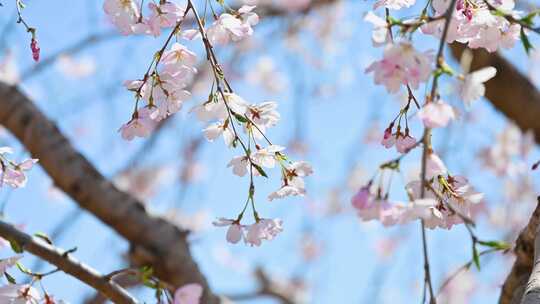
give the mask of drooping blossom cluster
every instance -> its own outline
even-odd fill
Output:
[[[26,172],[32,169],[33,165],[38,162],[38,159],[27,159],[22,161],[18,163],[8,159],[8,154],[13,154],[13,150],[9,147],[0,147],[0,188],[5,184],[13,188],[21,188],[25,186],[27,182]]]
[[[433,151],[427,156],[426,172],[427,184],[424,189],[424,196],[421,195],[421,181],[412,181],[406,185],[406,191],[411,201],[407,203],[389,201],[387,194],[383,196],[380,188],[375,188],[371,182],[361,188],[351,200],[352,205],[357,211],[360,218],[365,221],[378,220],[385,226],[408,223],[419,219],[423,220],[427,228],[433,229],[437,227],[448,229],[457,224],[471,221],[474,206],[480,202],[484,196],[480,193],[476,192],[465,177],[450,175],[443,162]]]
[[[165,51],[160,55],[159,70],[157,65],[152,74],[147,74],[140,80],[125,81],[125,85],[127,89],[134,92],[137,101],[141,100],[147,103],[144,107],[135,110],[130,121],[122,126],[120,130],[124,139],[131,140],[135,137],[146,137],[150,135],[157,122],[179,111],[186,100],[190,97],[190,93],[185,89],[191,81],[193,76],[197,71],[195,67],[196,61],[196,54],[192,52],[183,45],[179,43],[174,43],[169,50]]]
[[[224,13],[218,16],[214,15],[214,21],[205,29],[206,20],[201,20],[192,2],[188,1],[187,5],[184,9],[169,1],[149,4],[150,15],[147,19],[139,9],[138,1],[105,0],[104,9],[115,26],[124,34],[151,34],[159,37],[161,29],[174,27],[162,49],[156,53],[147,73],[141,79],[124,82],[127,88],[135,93],[136,105],[131,119],[120,128],[122,137],[128,140],[138,137],[146,137],[150,135],[157,122],[179,111],[183,103],[191,95],[186,89],[196,72],[196,55],[177,41],[167,50],[168,43],[174,36],[190,40],[201,38],[214,76],[214,82],[207,101],[194,107],[191,111],[200,120],[209,124],[202,130],[207,140],[212,141],[222,137],[227,147],[241,149],[242,154],[235,157],[228,163],[235,175],[251,177],[246,205],[236,220],[218,221],[217,226],[230,225],[227,239],[232,243],[236,243],[241,239],[252,245],[259,246],[262,240],[271,240],[282,230],[281,220],[261,219],[256,213],[254,200],[255,188],[253,180],[255,176],[268,177],[264,169],[281,168],[281,187],[268,196],[269,200],[291,196],[303,196],[306,192],[303,178],[314,172],[308,163],[291,161],[284,152],[285,147],[272,144],[266,134],[268,129],[275,126],[280,118],[276,102],[264,102],[257,104],[248,103],[240,96],[234,93],[228,82],[213,50],[214,46],[239,41],[253,34],[253,26],[259,22],[259,16],[254,12],[255,6],[244,5],[235,12],[223,5]],[[183,19],[191,10],[199,28],[180,31],[180,25]],[[244,227],[240,222],[249,203],[253,211],[255,223]]]
[[[127,0],[105,0],[103,8],[109,19],[123,35],[138,34],[143,34],[152,35],[158,37],[161,33],[161,29],[174,27],[183,17],[185,10],[176,3],[169,1],[161,1],[157,4],[153,2],[148,2],[148,9],[150,13],[149,17],[144,17],[143,12],[139,11],[140,5],[139,1]]]
[[[502,14],[513,16],[519,16],[514,10],[515,4],[513,0],[500,1],[496,0],[458,0],[450,24],[448,33],[446,37],[446,42],[451,43],[455,41],[463,43],[467,43],[469,48],[484,48],[490,52],[494,52],[500,48],[511,48],[520,37],[521,25],[509,22]],[[422,32],[426,34],[434,35],[440,38],[444,27],[444,20],[440,19],[426,24],[421,27]],[[450,3],[448,0],[433,0],[432,5],[435,12],[434,18],[444,15],[448,8]],[[500,13],[496,14],[495,11]]]
[[[162,30],[175,27],[182,21],[189,9],[188,7],[183,7],[172,1],[161,1],[157,4],[154,2],[148,2],[148,12],[139,11],[141,7],[140,1],[132,0],[105,0],[103,7],[111,22],[122,34],[126,35],[137,34],[150,35],[157,37],[161,35]],[[254,6],[244,5],[237,12],[231,13],[224,13],[217,17],[213,24],[208,28],[208,37],[212,44],[225,44],[231,41],[238,41],[253,34],[252,26],[256,25],[259,20],[257,14],[251,11],[256,7]],[[189,37],[192,39],[199,36],[197,30],[187,30],[180,34],[185,38]]]

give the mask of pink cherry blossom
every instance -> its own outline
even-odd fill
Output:
[[[420,83],[425,82],[429,79],[431,72],[432,56],[428,52],[421,53],[415,50],[411,44],[403,42],[401,43],[388,45],[385,49],[382,60],[377,61],[371,64],[365,71],[367,73],[374,72],[374,80],[376,84],[383,84],[390,93],[394,93],[398,92],[401,86],[408,85],[417,90]]]
[[[227,167],[232,167],[233,173],[236,175],[241,177],[245,175],[248,171],[248,167],[250,166],[250,162],[248,157],[244,155],[239,156],[233,157],[233,159],[228,163]]]
[[[108,16],[111,21],[123,35],[128,35],[133,33],[133,27],[138,21],[140,13],[139,10],[138,5],[135,1],[129,0],[105,0],[103,7],[104,11]]]
[[[38,290],[31,286],[26,284],[8,284],[10,285],[0,286],[0,303],[26,304],[36,304],[41,300],[41,296]]]
[[[247,232],[244,241],[248,244],[252,246],[259,246],[262,244],[262,240],[267,240],[269,241],[276,237],[279,233],[283,231],[282,224],[282,220],[278,219],[260,219],[259,221],[247,227]]]
[[[166,1],[157,5],[151,2],[148,5],[151,11],[151,15],[149,18],[149,23],[161,28],[166,28],[175,26],[178,22],[182,20],[184,13],[184,9],[177,4],[170,1]]]
[[[370,204],[371,194],[369,190],[369,186],[364,186],[352,197],[351,202],[352,205],[355,209],[360,210],[364,209]]]
[[[428,153],[426,161],[426,177],[428,180],[434,177],[436,177],[440,175],[446,175],[448,171],[445,165],[438,155],[432,152]]]
[[[148,137],[155,126],[155,122],[151,117],[153,114],[155,112],[148,108],[144,108],[138,110],[133,116],[131,120],[122,126],[119,130],[121,133],[123,138],[127,140],[131,140],[137,137]]]
[[[207,32],[208,38],[212,44],[226,44],[232,41],[238,41],[252,35],[253,31],[252,26],[258,23],[258,16],[252,12],[254,6],[242,6],[239,10],[240,16],[236,16],[226,13],[221,14],[218,19],[210,27]]]
[[[34,164],[38,162],[38,159],[28,159],[18,164],[7,166],[4,163],[4,166],[0,167],[0,186],[5,183],[9,186],[13,188],[21,188],[26,185],[27,179],[25,172],[31,170]]]
[[[490,52],[495,52],[499,47],[508,48],[512,47],[519,39],[520,31],[520,26],[516,24],[512,24],[505,18],[497,14],[493,14],[489,8],[483,0],[473,0],[471,1],[458,1],[455,12],[453,13],[448,33],[446,37],[446,42],[451,43],[454,41],[458,41],[462,43],[468,43],[469,48],[484,48]],[[445,22],[443,19],[438,20],[424,24],[421,29],[424,34],[434,35],[441,38]],[[514,10],[514,1],[489,1],[490,5],[507,14],[517,16]],[[442,16],[448,8],[450,1],[446,0],[435,0],[431,2],[437,16]]]
[[[418,112],[418,116],[422,121],[425,127],[430,128],[438,128],[447,126],[450,121],[455,119],[456,117],[454,110],[451,106],[441,101],[431,102],[427,104]]]
[[[230,243],[235,244],[237,243],[243,238],[244,234],[244,229],[242,225],[240,225],[238,221],[224,218],[219,218],[218,220],[213,222],[213,225],[216,226],[220,227],[227,226],[229,227],[226,234],[226,240]]]
[[[413,137],[407,134],[397,134],[396,137],[396,141],[395,143],[397,151],[401,153],[407,153],[413,148],[416,146],[417,140]]]
[[[174,299],[173,304],[199,304],[203,291],[202,285],[195,283],[191,283],[183,286],[177,289],[174,293]]]

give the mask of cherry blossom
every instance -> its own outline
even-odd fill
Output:
[[[395,146],[396,144],[396,150],[401,153],[408,153],[411,149],[415,147],[417,142],[415,138],[406,133],[404,134],[399,135],[397,132]]]
[[[152,2],[151,1],[148,5],[151,11],[151,14],[149,18],[149,23],[151,26],[151,28],[156,28],[155,33],[159,36],[159,28],[166,28],[175,26],[183,17],[185,10],[175,3],[170,1],[159,2],[159,6]]]
[[[152,117],[156,111],[145,107],[139,110],[134,113],[132,119],[127,123],[122,126],[119,130],[123,138],[127,140],[131,140],[137,137],[148,137],[154,128],[155,126],[155,122]]]
[[[388,45],[384,50],[383,59],[372,63],[365,71],[367,73],[374,72],[374,79],[376,84],[383,84],[390,93],[397,93],[402,85],[409,85],[416,90],[421,82],[426,82],[431,74],[431,69],[432,57],[429,52],[421,53],[415,50],[411,44],[402,41],[401,43]]]
[[[280,189],[272,193],[268,196],[268,200],[271,201],[275,199],[282,198],[289,196],[303,196],[305,193],[305,186],[303,178],[312,174],[313,170],[311,166],[306,162],[302,161],[285,165],[282,169],[283,173],[282,180],[283,183]]]
[[[485,87],[484,83],[493,78],[496,74],[496,69],[493,67],[486,67],[468,74],[464,78],[459,89],[460,96],[465,104],[469,106],[475,101],[481,98],[485,93]]]
[[[251,164],[249,159],[247,156],[241,155],[243,156],[237,156],[232,159],[227,166],[228,167],[232,167],[233,172],[234,174],[239,176],[243,176],[248,172],[248,168]]]
[[[227,226],[229,227],[227,231],[226,238],[226,240],[230,243],[235,244],[237,243],[243,238],[244,234],[244,228],[243,226],[239,224],[239,221],[223,218],[219,218],[218,220],[213,222],[213,225],[216,226],[220,227]]]
[[[438,176],[447,174],[448,171],[445,165],[438,155],[431,151],[431,152],[428,153],[426,160],[426,177],[428,180]]]
[[[276,125],[280,118],[280,114],[276,110],[278,105],[274,102],[264,102],[259,104],[253,104],[248,106],[246,114],[250,120],[254,123],[255,127],[252,131],[256,138],[260,139],[265,132],[266,129],[272,127]]]
[[[195,283],[190,283],[183,286],[177,289],[174,293],[174,299],[173,304],[199,304],[203,291],[202,285]]]
[[[12,154],[13,150],[8,147],[0,147],[0,188],[4,183],[13,188],[21,188],[26,185],[27,179],[25,172],[31,170],[34,164],[38,162],[38,159],[27,159],[19,163],[13,161],[8,159],[6,154]]]
[[[255,223],[247,227],[247,232],[244,241],[248,244],[252,246],[259,246],[262,244],[262,240],[267,240],[269,241],[276,237],[279,233],[283,231],[282,224],[282,220],[278,219],[260,219]]]
[[[388,29],[388,23],[382,18],[376,15],[370,10],[364,17],[364,21],[371,23],[373,25],[372,40],[373,45],[376,47],[384,45],[390,42],[390,32]]]
[[[271,145],[265,148],[259,149],[252,155],[253,162],[260,166],[268,168],[274,168],[278,160],[279,153],[286,149],[284,147],[276,145]]]
[[[133,33],[134,31],[133,27],[138,21],[140,14],[139,10],[138,5],[135,1],[129,0],[105,0],[103,6],[105,13],[109,16],[110,20],[117,28],[123,35],[128,35]]]
[[[454,41],[458,41],[462,43],[468,43],[469,48],[484,48],[490,52],[495,52],[499,47],[508,48],[512,47],[519,38],[521,26],[515,24],[511,24],[507,19],[500,15],[492,13],[490,9],[484,0],[473,0],[471,1],[458,1],[450,23],[449,31],[446,37],[446,41],[450,43]],[[439,20],[427,23],[421,27],[423,33],[441,37],[444,26],[444,19]],[[509,15],[517,15],[513,10],[514,5],[514,1],[489,1],[489,5]],[[436,13],[435,17],[444,15],[448,8],[450,1],[446,0],[433,0],[432,5]]]
[[[212,142],[217,138],[223,135],[225,143],[229,148],[232,144],[235,138],[235,135],[227,120],[227,121],[223,122],[218,122],[210,125],[203,130],[205,136],[208,141]]]
[[[258,16],[251,11],[256,7],[252,6],[248,6],[244,5],[238,10],[239,16],[236,16],[226,13],[221,14],[217,20],[213,23],[207,31],[208,38],[212,44],[226,44],[232,41],[238,41],[252,35],[253,31],[252,26],[256,25],[259,20]]]
[[[26,304],[38,304],[41,298],[41,296],[37,289],[29,285],[25,284],[9,284],[11,285],[0,286],[0,303]]]
[[[454,109],[449,105],[440,100],[435,102],[431,102],[427,104],[418,112],[418,116],[422,121],[425,127],[430,128],[435,128],[446,127],[449,122],[456,119],[456,115]]]

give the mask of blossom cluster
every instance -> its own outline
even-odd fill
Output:
[[[160,36],[163,29],[176,27],[183,19],[189,10],[189,7],[183,7],[172,1],[161,1],[157,4],[154,2],[148,2],[148,12],[145,17],[145,12],[140,10],[141,6],[140,1],[132,0],[105,0],[103,8],[112,24],[124,35],[140,34],[145,35],[150,35],[156,37]],[[218,44],[225,44],[231,41],[238,41],[253,34],[252,26],[256,25],[259,20],[258,15],[252,12],[255,6],[243,5],[235,14],[224,13],[217,17],[207,31],[210,42]],[[184,37],[192,39],[199,36],[197,30],[187,30],[180,34]]]
[[[179,43],[174,43],[171,48],[159,56],[160,62],[159,69],[156,67],[153,73],[145,75],[144,79],[126,81],[125,85],[127,89],[135,93],[137,101],[142,100],[147,103],[145,107],[135,110],[130,121],[122,126],[120,130],[124,139],[131,140],[136,136],[141,137],[145,137],[149,136],[157,122],[177,112],[181,109],[182,105],[190,96],[190,92],[185,89],[191,81],[192,77],[198,71],[195,67],[196,61],[196,54],[189,50],[183,45]]]
[[[422,181],[412,181],[406,185],[407,193],[411,200],[409,203],[393,202],[386,197],[381,195],[381,189],[373,189],[372,182],[361,188],[351,200],[352,205],[357,211],[360,218],[365,221],[374,220],[379,220],[383,225],[388,226],[407,223],[419,219],[423,220],[427,228],[433,229],[437,227],[449,229],[454,225],[465,222],[470,223],[474,208],[483,198],[483,194],[476,192],[465,177],[451,175],[442,161],[433,151],[427,158],[426,173],[427,183],[424,187],[425,194],[422,196]]]
[[[282,220],[278,219],[261,219],[257,218],[255,223],[248,225],[242,225],[239,220],[235,220],[223,218],[218,218],[213,224],[220,227],[229,226],[226,234],[226,238],[228,242],[235,244],[242,240],[247,244],[253,246],[260,246],[263,240],[267,240],[269,241],[275,238],[279,233],[283,231],[282,224]]]
[[[123,138],[129,140],[139,137],[148,137],[159,121],[179,111],[184,101],[190,97],[190,93],[186,90],[197,70],[195,66],[197,62],[197,55],[176,41],[170,49],[166,49],[173,36],[191,40],[201,38],[203,42],[214,77],[214,82],[207,101],[194,107],[190,112],[195,114],[199,120],[207,124],[203,131],[206,140],[213,141],[221,137],[228,148],[241,148],[242,154],[234,157],[228,164],[235,175],[242,176],[250,175],[250,183],[246,205],[236,220],[224,221],[220,220],[216,222],[218,226],[230,225],[227,239],[232,243],[236,243],[242,238],[249,244],[259,246],[262,240],[272,240],[282,229],[280,219],[262,219],[258,217],[255,207],[254,198],[255,188],[253,180],[254,176],[268,177],[265,170],[279,167],[281,172],[281,187],[267,196],[269,201],[290,196],[303,196],[306,192],[303,178],[311,174],[313,170],[308,163],[291,161],[284,152],[285,147],[272,144],[265,132],[278,123],[280,116],[275,102],[249,103],[233,92],[213,51],[214,45],[222,45],[239,41],[253,34],[253,26],[259,22],[259,16],[254,12],[255,6],[245,5],[235,11],[225,6],[222,14],[218,16],[213,13],[214,21],[205,29],[206,20],[201,20],[191,1],[183,8],[169,1],[148,4],[150,13],[147,18],[140,10],[140,3],[136,1],[105,0],[104,9],[113,24],[125,35],[136,34],[147,34],[159,36],[163,28],[174,28],[162,49],[157,52],[147,72],[142,79],[126,81],[124,86],[135,93],[136,105],[131,119],[119,129]],[[180,24],[191,10],[199,28],[180,31]],[[241,225],[240,222],[249,202],[253,210],[255,224],[248,226]],[[140,107],[139,102],[146,103]]]
[[[515,4],[513,0],[497,1],[499,0],[458,0],[451,20],[446,38],[446,42],[451,43],[455,41],[463,43],[467,43],[470,48],[483,48],[490,52],[494,52],[501,48],[511,48],[520,37],[521,25],[510,23],[502,14],[518,17],[518,13],[514,9]],[[421,31],[426,34],[430,34],[440,38],[442,35],[445,21],[441,19],[426,24],[421,27]],[[444,0],[433,0],[432,4],[435,14],[435,18],[443,16],[448,9],[450,1]],[[494,11],[499,14],[493,14]]]
[[[33,165],[38,162],[38,159],[27,159],[22,161],[18,163],[8,159],[8,154],[13,154],[13,150],[9,147],[0,147],[0,187],[6,184],[13,188],[21,188],[25,186],[27,181],[26,172],[32,169]]]

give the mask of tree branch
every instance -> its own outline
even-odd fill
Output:
[[[157,277],[173,286],[178,287],[188,283],[199,283],[204,289],[202,303],[208,304],[219,303],[219,298],[211,292],[205,279],[192,257],[186,239],[187,232],[160,218],[149,215],[142,203],[130,195],[119,190],[101,174],[96,169],[84,156],[78,153],[53,122],[49,121],[33,103],[33,102],[16,88],[0,82],[0,123],[13,133],[26,147],[35,158],[39,158],[41,165],[54,181],[56,186],[67,194],[83,208],[90,212],[130,242],[134,259],[137,264],[152,266]]]
[[[127,291],[111,280],[105,278],[95,270],[71,257],[67,252],[51,245],[37,238],[35,238],[20,231],[13,226],[5,222],[0,220],[0,236],[5,239],[16,242],[19,245],[26,251],[54,265],[66,273],[70,275],[92,287],[111,300],[119,304],[134,304],[138,303],[136,299],[131,296]]]
[[[539,231],[540,233],[540,227],[538,227],[536,231],[535,243],[534,248],[534,265],[525,290],[521,304],[535,304],[540,303],[540,236]]]
[[[519,304],[524,293],[527,282],[532,270],[534,251],[534,244],[540,221],[540,198],[537,206],[531,217],[529,222],[525,228],[521,232],[516,241],[514,252],[516,259],[510,273],[507,277],[502,287],[499,304]]]

